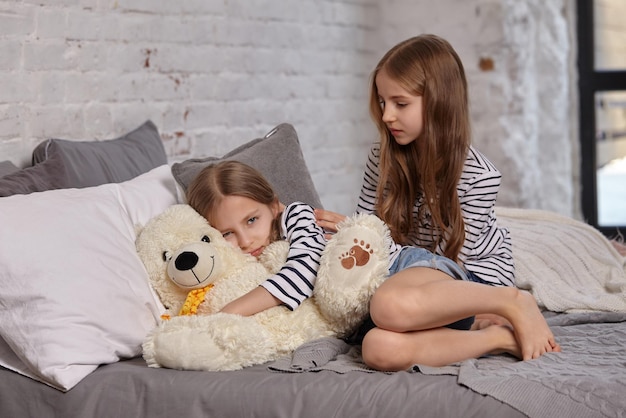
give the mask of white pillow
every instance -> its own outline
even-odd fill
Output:
[[[6,344],[0,344],[0,364],[63,391],[70,389],[100,365],[139,355],[144,337],[155,324],[161,312],[161,307],[149,285],[146,271],[135,250],[135,228],[177,202],[175,182],[167,163],[127,182],[87,188],[54,190],[26,195],[16,195],[0,199],[0,223],[2,230],[0,241],[0,335]]]

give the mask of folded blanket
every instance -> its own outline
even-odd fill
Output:
[[[496,211],[499,225],[509,228],[511,234],[516,271],[516,283],[519,288],[529,290],[534,296],[541,307],[556,312],[606,311],[626,312],[626,260],[616,249],[611,242],[597,230],[587,224],[553,212],[537,210],[504,208],[498,207]]]

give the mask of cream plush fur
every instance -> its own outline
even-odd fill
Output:
[[[218,312],[224,305],[254,288],[283,265],[288,245],[282,241],[271,244],[260,261],[231,247],[209,223],[188,205],[175,205],[153,219],[139,231],[136,244],[138,253],[146,268],[152,285],[169,313],[170,319],[163,320],[149,333],[143,345],[144,357],[149,366],[191,370],[234,370],[276,359],[289,354],[304,342],[328,336],[343,336],[351,332],[365,317],[370,296],[387,274],[388,252],[388,231],[379,219],[371,215],[348,218],[328,244],[324,251],[313,298],[306,299],[294,312],[281,305],[249,317]],[[205,295],[196,315],[178,315],[190,289],[206,287],[209,283],[214,285]]]

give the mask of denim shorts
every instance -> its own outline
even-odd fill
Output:
[[[460,267],[457,263],[446,257],[434,254],[428,250],[416,247],[404,247],[391,266],[389,272],[390,276],[408,268],[417,267],[426,267],[438,270],[443,272],[455,279],[460,280],[469,280],[468,272]]]
[[[391,266],[389,270],[389,275],[391,275],[411,267],[427,267],[439,270],[458,280],[465,280],[483,284],[492,285],[492,283],[483,280],[472,272],[463,269],[456,263],[444,256],[436,255],[425,249],[414,247],[404,247]]]
[[[389,276],[397,273],[403,270],[414,267],[425,267],[435,269],[445,273],[457,280],[463,280],[487,284],[473,273],[462,268],[456,263],[446,257],[434,254],[426,249],[415,247],[404,247],[394,261],[389,270]],[[376,326],[368,315],[368,317],[355,333],[348,338],[348,342],[355,344],[361,344],[366,333]],[[475,321],[473,316],[451,323],[444,327],[461,330],[469,330]]]

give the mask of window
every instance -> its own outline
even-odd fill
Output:
[[[626,3],[622,0],[577,0],[577,16],[580,117],[580,134],[582,161],[581,171],[582,181],[582,209],[585,220],[611,238],[621,234],[626,236],[626,20],[622,19],[626,11]]]

